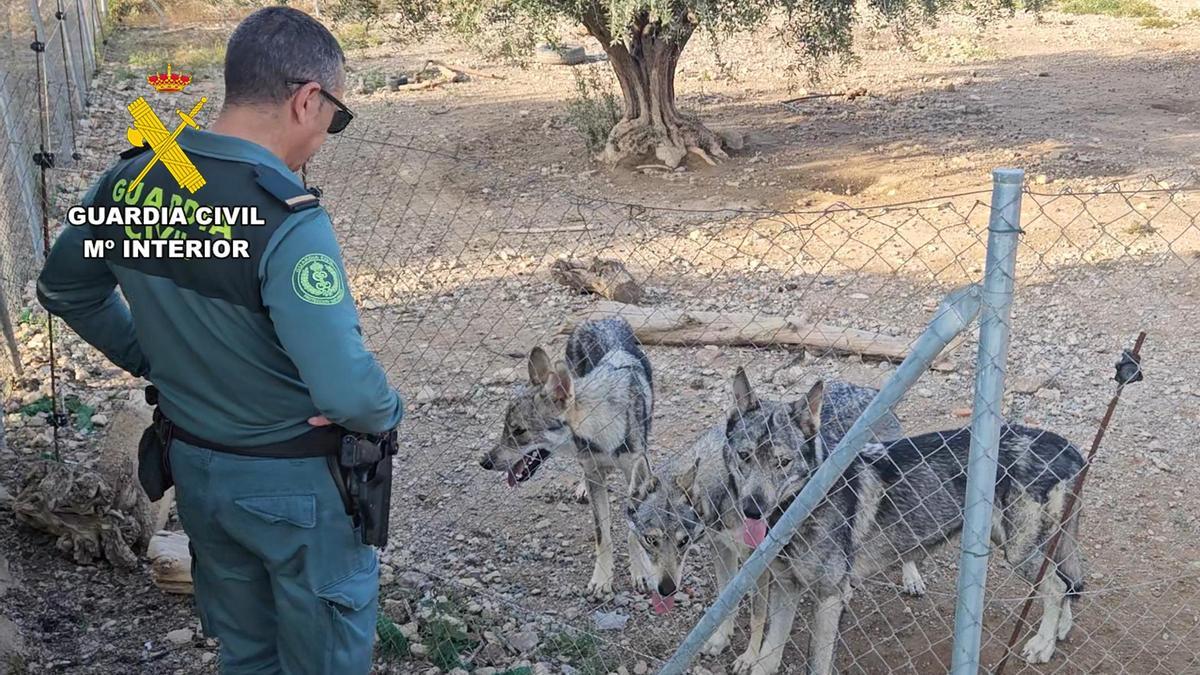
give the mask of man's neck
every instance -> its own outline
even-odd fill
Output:
[[[287,160],[282,141],[281,127],[275,115],[261,110],[243,106],[230,106],[222,109],[217,118],[209,128],[211,132],[243,139],[257,144],[267,149],[286,164]]]

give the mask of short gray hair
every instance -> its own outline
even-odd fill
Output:
[[[343,84],[344,54],[336,39],[325,26],[304,12],[289,7],[275,6],[254,11],[239,24],[228,41],[224,62],[225,104],[232,105],[278,103],[287,99],[293,90],[287,85],[288,80],[315,81],[327,90],[334,90]]]

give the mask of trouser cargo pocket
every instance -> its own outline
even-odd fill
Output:
[[[370,670],[377,613],[378,581],[379,569],[377,559],[372,555],[370,566],[315,591],[323,606],[328,623],[332,649],[328,651],[328,673],[366,674]]]

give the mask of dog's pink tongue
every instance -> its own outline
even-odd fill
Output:
[[[742,536],[743,534],[743,542],[750,547],[755,548],[761,544],[765,539],[767,531],[767,526],[766,522],[760,519],[754,519],[746,518],[744,522]]]
[[[506,475],[506,479],[507,485],[511,488],[515,488],[517,484],[517,480],[514,471],[509,470]]]
[[[661,615],[671,611],[675,603],[675,599],[673,595],[664,597],[656,592],[651,592],[651,599],[654,613]]]

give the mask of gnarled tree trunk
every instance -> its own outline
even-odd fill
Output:
[[[599,41],[605,50],[621,87],[625,105],[623,117],[609,133],[603,158],[610,163],[635,162],[651,154],[672,168],[679,165],[690,151],[711,164],[726,157],[720,137],[693,117],[679,113],[675,103],[674,80],[679,57],[695,29],[695,24],[681,13],[668,28],[642,14],[629,25],[622,39],[614,40],[603,12],[597,10],[584,15],[583,22],[589,33]]]

